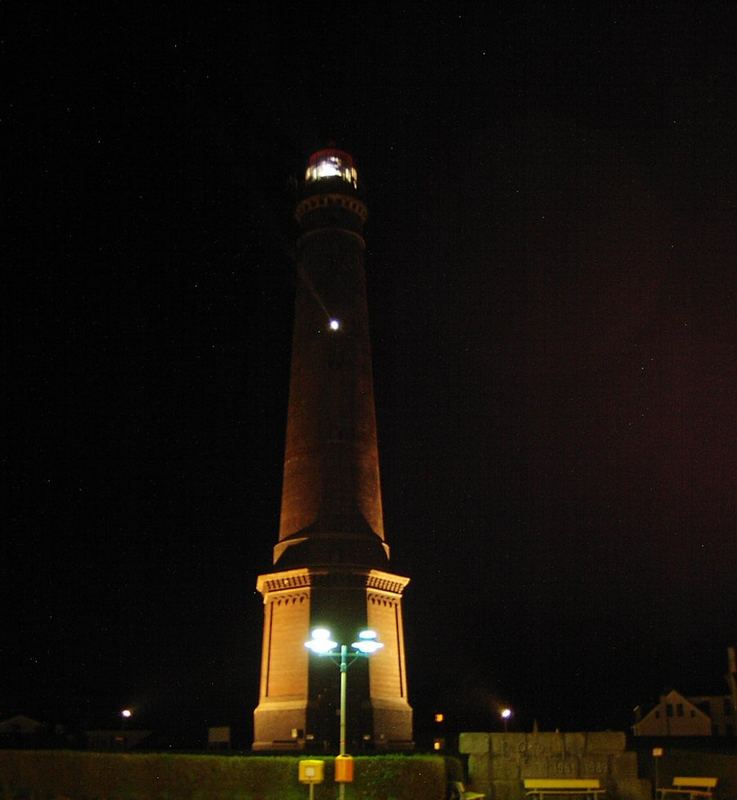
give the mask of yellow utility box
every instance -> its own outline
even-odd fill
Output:
[[[302,760],[298,762],[298,778],[301,783],[310,784],[322,783],[324,779],[324,762],[319,760]]]
[[[335,782],[346,783],[353,782],[354,776],[354,760],[352,756],[348,755],[338,755],[335,759]]]

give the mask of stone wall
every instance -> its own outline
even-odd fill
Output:
[[[461,733],[459,744],[460,753],[468,755],[469,787],[475,791],[484,792],[489,800],[524,800],[523,778],[575,778],[597,777],[608,791],[608,797],[620,800],[651,800],[651,787],[649,781],[638,778],[636,753],[626,751],[626,734],[619,732],[590,732],[486,733]]]

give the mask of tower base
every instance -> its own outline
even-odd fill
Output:
[[[311,655],[304,645],[313,627],[328,626],[337,642],[350,644],[363,627],[375,629],[384,647],[368,659],[359,659],[350,666],[347,683],[347,744],[349,752],[412,750],[412,710],[408,702],[401,603],[402,593],[409,579],[377,570],[357,568],[311,567],[283,571],[260,576],[256,585],[264,600],[264,628],[259,706],[254,711],[254,751],[308,751],[329,752],[338,751],[339,670],[331,658]]]

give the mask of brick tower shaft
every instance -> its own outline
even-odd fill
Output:
[[[306,564],[332,562],[385,566],[389,557],[384,537],[364,261],[363,223],[367,215],[366,206],[343,179],[336,177],[321,180],[319,187],[307,185],[306,196],[297,204],[296,215],[303,231],[298,243],[298,269],[280,529],[274,563]]]

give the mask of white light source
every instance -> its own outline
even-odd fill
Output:
[[[384,647],[382,642],[362,640],[357,642],[352,643],[352,647],[362,653],[367,654],[372,654]]]
[[[342,170],[342,162],[340,158],[334,155],[331,155],[319,161],[315,166],[315,174],[317,179],[337,176],[341,176]]]
[[[339,320],[332,318],[334,319],[330,319],[329,323],[329,327],[331,331],[336,331],[340,329],[340,324]]]
[[[355,650],[365,654],[371,654],[382,648],[384,644],[377,641],[377,634],[375,630],[367,629],[359,632],[358,636],[359,640],[351,645]]]
[[[503,721],[504,727],[504,731],[507,732],[508,728],[508,722],[512,715],[512,710],[507,707],[500,710],[500,715]]]
[[[312,182],[328,179],[339,178],[357,188],[357,172],[350,155],[342,151],[330,148],[316,152],[311,157],[305,175],[305,181]]]
[[[304,644],[306,647],[318,655],[323,655],[331,653],[338,644],[331,639],[331,634],[329,630],[325,628],[315,628],[312,632],[312,639]]]

